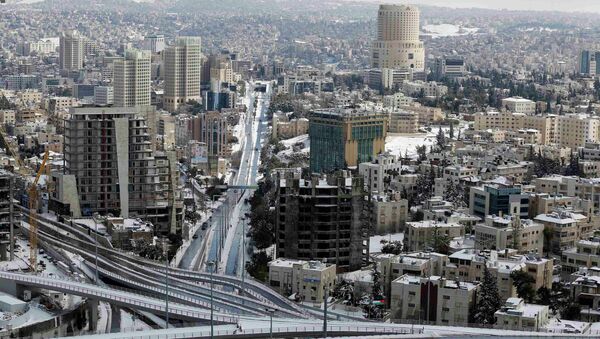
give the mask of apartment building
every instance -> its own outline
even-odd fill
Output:
[[[475,240],[475,248],[479,250],[489,249],[496,250],[514,249],[521,253],[534,253],[543,254],[543,242],[544,244],[543,234],[544,226],[529,219],[521,219],[516,216],[504,215],[506,216],[487,216],[484,223],[479,223],[474,226]]]
[[[465,226],[461,224],[453,222],[443,223],[445,222],[438,222],[434,220],[425,220],[427,221],[413,222],[407,222],[404,242],[404,246],[410,251],[423,251],[427,249],[432,249],[432,240],[436,236],[444,236],[450,239],[457,237],[461,237],[465,235]]]
[[[208,152],[209,156],[218,157],[223,157],[227,158],[231,156],[231,148],[229,144],[229,140],[231,133],[226,115],[224,113],[216,111],[210,111],[199,114],[189,120],[190,135],[192,139],[206,144],[208,148]]]
[[[396,93],[389,95],[385,95],[383,98],[383,106],[387,108],[389,108],[393,110],[397,110],[404,106],[409,106],[414,100],[413,98],[408,96],[401,92],[396,92]]]
[[[549,306],[545,305],[526,304],[522,298],[513,297],[507,299],[501,309],[495,312],[495,321],[494,328],[509,330],[522,330],[537,331],[549,322]]]
[[[568,147],[574,149],[584,146],[588,142],[596,142],[600,141],[600,118],[591,116],[584,114],[573,114],[571,115],[559,116],[557,119],[557,143],[562,147]]]
[[[535,113],[536,109],[536,102],[526,99],[516,96],[518,97],[513,97],[502,99],[501,103],[503,108],[510,112],[516,113],[531,114]]]
[[[487,264],[488,268],[497,281],[497,284],[500,295],[503,300],[508,298],[517,296],[516,289],[513,284],[510,276],[512,272],[520,270],[526,272],[535,280],[534,287],[536,290],[542,287],[551,288],[552,284],[553,270],[553,260],[542,258],[532,255],[510,255],[510,257],[500,258],[498,254],[508,255],[509,249],[503,252],[493,251],[482,251],[471,249],[463,249],[448,256],[449,263],[445,267],[445,276],[450,279],[469,282],[480,281],[483,279],[483,265]]]
[[[419,277],[406,274],[391,282],[391,317],[393,321],[418,320],[432,324],[450,326],[468,325],[470,310],[474,307],[479,286],[471,283],[449,280],[439,276]]]
[[[310,261],[279,258],[268,263],[269,271],[269,286],[276,291],[286,297],[296,294],[297,299],[304,301],[310,301],[318,303],[323,302],[326,290],[332,291],[336,282],[336,265],[324,263],[319,261]]]
[[[322,176],[314,175],[310,180],[300,179],[298,174],[287,172],[279,175],[277,181],[277,202],[275,207],[276,221],[276,246],[277,256],[291,259],[314,260],[327,259],[327,263],[335,264],[339,271],[357,270],[365,264],[368,253],[368,221],[364,211],[366,206],[364,184],[361,177],[353,177],[344,172],[329,176]]]
[[[376,192],[384,193],[386,185],[390,183],[392,178],[399,175],[401,171],[402,165],[398,157],[390,153],[386,152],[377,155],[372,162],[365,162],[358,165],[358,173],[363,176],[365,184],[369,192],[373,193]]]
[[[154,153],[151,146],[151,140],[146,120],[138,108],[72,108],[70,112],[70,118],[65,121],[65,174],[73,176],[76,182],[77,193],[82,215],[90,215],[94,213],[119,215],[124,218],[135,217],[145,218],[156,226],[161,233],[175,233],[181,231],[182,221],[182,204],[172,180],[177,172],[173,169],[177,160],[174,155],[168,158]],[[57,195],[52,196],[58,205],[62,204]],[[65,198],[65,201],[72,201],[72,198]]]
[[[591,267],[600,267],[600,239],[595,237],[588,240],[579,240],[575,243],[575,247],[563,250],[561,256],[561,260],[562,272],[573,273],[584,267],[590,268]]]
[[[550,247],[547,251],[551,251],[556,254],[560,254],[564,250],[574,247],[578,240],[589,237],[597,227],[588,224],[588,218],[584,215],[566,210],[557,210],[547,214],[543,214],[536,216],[534,220],[542,224],[552,232],[553,236],[551,240]]]
[[[376,234],[384,234],[397,233],[402,231],[408,218],[409,211],[408,208],[408,200],[404,199],[398,199],[385,196],[375,195],[372,200],[372,212],[373,232]]]
[[[389,133],[417,133],[419,129],[419,115],[413,112],[399,111],[392,111],[390,114]]]
[[[542,144],[547,145],[556,142],[557,124],[557,116],[553,115],[527,115],[523,113],[505,112],[498,112],[492,111],[475,114],[474,121],[474,129],[478,131],[493,129],[497,129],[513,131],[532,129],[539,131],[541,135],[541,140]]]

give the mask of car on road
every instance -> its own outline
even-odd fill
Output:
[[[198,237],[197,233],[196,235],[195,233],[192,237],[192,239],[197,239]]]
[[[208,226],[209,225],[205,222],[204,222],[201,227],[202,230],[206,230]]]

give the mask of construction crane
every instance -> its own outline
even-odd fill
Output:
[[[44,157],[33,183],[28,189],[29,203],[29,217],[30,255],[30,265],[35,273],[37,270],[37,255],[38,247],[37,249],[38,236],[37,217],[38,199],[39,195],[37,186],[40,178],[45,169],[48,162],[49,154],[49,150],[45,150]]]

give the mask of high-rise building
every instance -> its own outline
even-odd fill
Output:
[[[17,221],[16,214],[16,206],[14,206],[14,199],[16,191],[14,175],[4,170],[0,169],[0,262],[9,258],[6,256],[7,250],[10,250],[10,260],[14,260],[14,227]]]
[[[70,118],[65,121],[64,174],[74,176],[82,215],[91,215],[96,212],[103,214],[110,213],[124,217],[139,217],[144,218],[160,228],[161,233],[175,233],[181,229],[181,220],[182,205],[180,200],[176,195],[177,191],[172,185],[171,174],[175,175],[171,168],[177,156],[158,154],[152,150],[151,138],[145,116],[147,107],[140,106],[135,108],[75,108],[70,110]]]
[[[313,176],[310,180],[300,179],[297,173],[286,172],[280,175],[278,182],[276,213],[276,243],[277,257],[307,260],[321,260],[325,259],[327,263],[335,264],[340,271],[356,270],[365,264],[368,254],[367,242],[368,238],[368,219],[365,215],[366,194],[362,177],[351,177],[344,173],[328,176]]]
[[[61,70],[68,71],[78,70],[83,67],[84,53],[84,39],[79,35],[77,31],[70,30],[63,33],[60,37],[59,50],[60,48],[59,58]]]
[[[113,87],[109,86],[96,86],[94,89],[94,101],[95,105],[100,106],[105,106],[112,105],[114,102],[114,91]]]
[[[328,172],[345,168],[349,166],[358,166],[359,163],[372,161],[376,156],[384,151],[388,117],[387,113],[376,111],[370,111],[354,108],[319,109],[310,114],[309,133],[311,142],[310,163],[310,171],[315,172]]]
[[[177,110],[180,105],[192,100],[200,101],[201,89],[200,91],[201,75],[201,37],[178,37],[174,46],[170,46],[164,50],[164,63],[165,67],[164,74],[165,83],[164,98],[164,107],[166,110],[173,111]]]
[[[593,76],[599,74],[600,74],[600,51],[582,50],[579,55],[578,66],[579,73],[583,75]]]
[[[150,63],[151,65],[150,55],[147,51],[127,50],[125,53],[125,58],[121,60],[114,60],[113,66],[114,105],[117,107],[126,107],[145,106],[150,105]]]
[[[189,122],[189,127],[191,131],[191,135],[194,140],[205,143],[208,149],[208,155],[218,157],[229,157],[231,154],[231,148],[228,143],[230,134],[226,116],[217,111],[208,111],[192,118]]]
[[[371,68],[412,69],[424,70],[425,66],[424,44],[419,39],[420,10],[415,6],[401,5],[380,5],[378,13],[377,34],[377,38],[373,41],[371,49]]]
[[[158,53],[164,50],[165,46],[165,40],[164,35],[160,34],[162,35],[154,35],[146,36],[144,39],[145,49],[149,50],[152,53]]]

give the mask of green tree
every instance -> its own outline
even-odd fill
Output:
[[[266,282],[268,278],[268,263],[273,259],[264,251],[259,251],[252,254],[248,263],[246,263],[246,267],[247,271],[251,276],[260,281]]]
[[[534,286],[535,282],[535,279],[525,271],[518,270],[511,272],[510,276],[517,291],[517,295],[521,298],[528,303],[532,303],[536,295],[536,291]]]
[[[487,266],[487,261],[484,264],[484,272],[480,290],[480,294],[477,302],[476,311],[473,319],[478,323],[487,325],[491,325],[495,323],[495,312],[501,308],[502,304],[502,300],[498,291],[496,278],[492,275]]]
[[[450,246],[450,242],[451,240],[449,236],[439,231],[439,227],[436,226],[434,229],[434,233],[432,237],[429,242],[429,245],[435,252],[443,254],[449,254]]]

